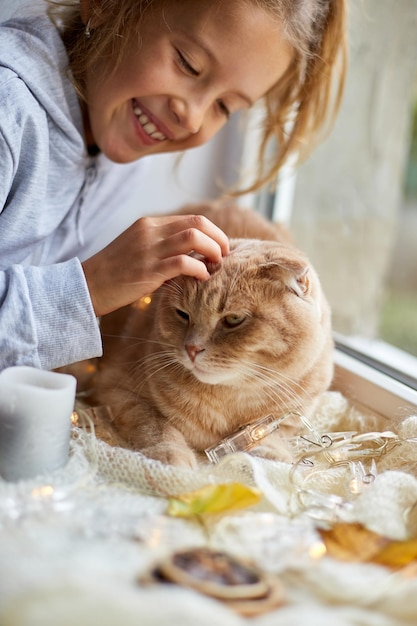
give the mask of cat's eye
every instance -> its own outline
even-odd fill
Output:
[[[233,314],[225,316],[222,320],[223,324],[227,327],[230,328],[234,328],[238,326],[244,322],[247,316],[243,315],[242,315]]]
[[[179,317],[188,322],[190,318],[189,314],[186,312],[180,309],[176,309],[176,312]]]

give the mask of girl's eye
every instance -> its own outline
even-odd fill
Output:
[[[218,100],[217,103],[222,113],[228,118],[230,117],[230,111],[223,101],[222,100]]]
[[[190,318],[189,314],[184,311],[180,310],[181,309],[176,309],[176,312],[179,317],[188,322],[190,319]]]
[[[236,315],[232,314],[224,317],[222,321],[224,325],[228,328],[234,328],[238,326],[243,323],[247,316],[243,315]]]
[[[198,71],[192,66],[178,49],[177,50],[178,62],[182,69],[188,74],[194,76],[199,76],[199,71]]]

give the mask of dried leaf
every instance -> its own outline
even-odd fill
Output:
[[[327,550],[327,554],[341,560],[353,562],[369,562],[383,565],[393,568],[399,568],[409,564],[417,559],[417,539],[413,539],[401,541],[392,540],[370,530],[358,523],[339,523],[330,529],[319,531]]]
[[[257,504],[263,496],[259,490],[237,483],[225,483],[227,484],[208,485],[196,491],[169,498],[168,507],[168,514],[175,517],[190,517],[202,514],[215,514],[224,513],[248,507]]]
[[[360,524],[338,523],[328,530],[319,530],[325,544],[328,554],[341,560],[365,562],[370,560],[387,544],[388,540],[369,530]]]
[[[394,568],[400,568],[416,560],[417,558],[417,539],[409,539],[411,540],[399,541],[393,541],[380,551],[373,560],[373,562],[388,566]]]

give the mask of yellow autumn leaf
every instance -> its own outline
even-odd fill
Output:
[[[224,513],[248,507],[257,504],[260,500],[263,494],[258,490],[239,483],[227,483],[225,484],[208,485],[195,491],[169,498],[167,513],[174,517],[190,517],[202,514],[215,514]]]
[[[399,568],[409,564],[417,559],[417,539],[408,539],[410,540],[398,541],[393,541],[390,543],[379,552],[373,560],[373,562],[395,568],[399,567]]]
[[[393,540],[370,530],[358,523],[337,523],[330,529],[319,531],[327,550],[327,554],[341,560],[353,562],[365,562],[378,564],[393,568],[399,568],[409,564],[417,559],[417,539],[413,539],[401,541]]]
[[[341,522],[336,524],[330,529],[323,529],[319,531],[327,550],[327,554],[340,560],[362,562],[366,562],[372,559],[390,540],[382,537],[358,523],[345,523]]]

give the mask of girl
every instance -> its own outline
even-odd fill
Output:
[[[13,19],[0,25],[0,367],[21,364],[50,369],[102,354],[98,318],[151,292],[167,280],[183,273],[204,281],[208,276],[205,264],[188,253],[192,250],[215,263],[228,253],[227,237],[207,219],[197,216],[141,218],[100,252],[85,260],[83,251],[107,220],[122,205],[137,174],[137,160],[147,155],[184,150],[202,145],[215,135],[233,113],[248,109],[262,98],[267,110],[256,183],[253,190],[274,179],[281,164],[292,154],[301,155],[301,149],[325,123],[329,110],[335,110],[342,85],[344,40],[345,0],[92,0],[51,0],[47,17]],[[272,138],[277,145],[273,164],[266,164],[266,149]],[[336,92],[331,91],[336,76]]]

